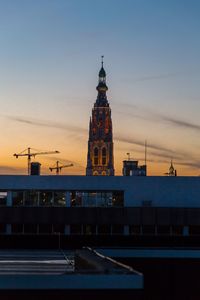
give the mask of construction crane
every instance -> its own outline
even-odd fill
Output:
[[[56,166],[55,167],[51,167],[49,168],[51,172],[54,170],[56,170],[56,175],[59,175],[60,171],[61,173],[62,168],[70,167],[74,165],[73,164],[63,165],[58,165],[61,163],[58,161],[56,161]]]
[[[24,156],[27,156],[28,164],[28,175],[30,175],[31,158],[36,156],[39,155],[53,154],[60,153],[60,152],[56,150],[57,151],[53,151],[39,152],[31,152],[31,150],[36,151],[38,151],[29,147],[28,148],[19,153],[16,153],[12,155],[16,157],[16,158]]]

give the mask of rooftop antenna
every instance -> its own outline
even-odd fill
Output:
[[[145,140],[145,167],[147,164],[147,140]]]

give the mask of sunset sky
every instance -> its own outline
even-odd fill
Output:
[[[27,161],[25,157],[16,159],[12,154],[21,152],[29,146],[39,152],[59,150],[60,154],[38,156],[34,159],[42,164],[42,174],[51,174],[48,169],[58,160],[65,164],[73,162],[75,167],[63,169],[62,174],[85,174],[87,151],[89,117],[97,95],[96,89],[101,58],[104,54],[104,66],[107,74],[108,98],[112,111],[114,146],[114,155],[116,175],[121,175],[122,164],[127,152],[131,152],[131,157],[144,163],[144,143],[147,139],[148,175],[163,175],[168,171],[171,157],[179,175],[200,175],[200,7],[200,0],[49,0],[0,0],[0,101],[1,105],[0,116],[1,139],[0,144],[0,174],[25,174],[27,170]]]

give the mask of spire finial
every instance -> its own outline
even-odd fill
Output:
[[[103,58],[104,60],[104,55],[101,56],[101,63],[103,68],[103,62],[104,64]]]

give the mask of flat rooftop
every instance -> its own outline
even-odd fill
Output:
[[[88,248],[77,250],[78,251],[62,250],[18,250],[14,249],[4,250],[0,250],[0,294],[2,291],[29,290],[34,290],[38,291],[45,290],[64,291],[99,290],[143,290],[143,275],[140,273],[125,265],[119,263]]]
[[[168,248],[164,247],[156,248],[147,248],[149,247],[141,248],[140,247],[134,248],[135,247],[113,248],[109,247],[105,248],[101,248],[97,247],[96,250],[103,255],[111,257],[115,259],[120,258],[142,258],[161,259],[159,258],[168,259],[199,259],[200,257],[200,248],[188,248],[184,247]]]
[[[48,250],[12,250],[0,250],[0,275],[59,275],[74,271],[74,255],[72,251]]]

